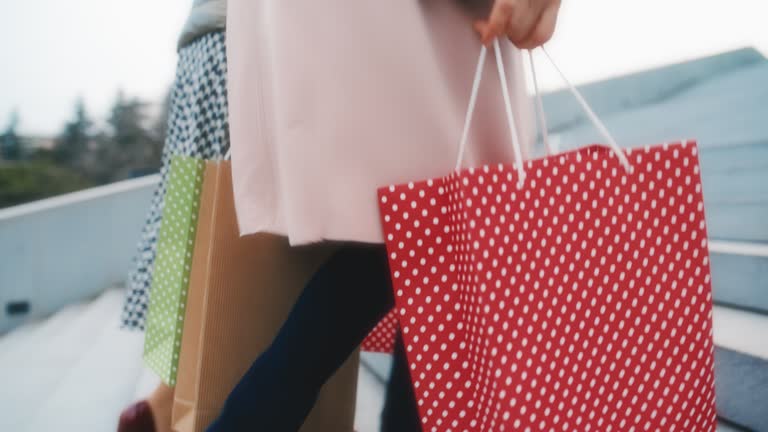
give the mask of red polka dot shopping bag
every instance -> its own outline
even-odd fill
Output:
[[[378,196],[396,300],[395,315],[402,331],[424,431],[712,431],[715,427],[711,286],[706,230],[696,143],[690,141],[621,151],[608,135],[609,146],[592,146],[522,163],[463,169],[443,177],[381,188]],[[485,54],[483,48],[467,117],[471,118]],[[503,87],[516,153],[520,155],[507,92]],[[497,42],[496,56],[500,74],[504,73]],[[384,342],[388,337],[384,333],[370,336]],[[591,118],[595,116],[578,95]],[[460,153],[466,144],[467,123]]]
[[[385,316],[374,328],[361,344],[361,350],[367,352],[390,353],[394,351],[395,340],[398,323],[396,312],[392,311]]]

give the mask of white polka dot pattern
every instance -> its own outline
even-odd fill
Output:
[[[711,293],[707,241],[696,143],[689,142],[625,151],[634,169],[629,175],[608,148],[595,146],[525,163],[525,183],[519,187],[516,171],[509,165],[471,169],[442,178],[380,189],[380,208],[396,297],[396,311],[403,334],[424,431],[441,432],[534,430],[571,431],[713,431],[715,424]]]
[[[361,350],[368,352],[390,353],[394,351],[395,338],[398,324],[396,315],[393,310],[385,316],[376,326],[366,338],[361,345]]]
[[[145,364],[158,374],[165,384],[175,385],[191,265],[205,162],[201,159],[183,156],[175,156],[172,160],[168,180],[164,213],[159,232],[157,251],[150,298],[144,349]]]

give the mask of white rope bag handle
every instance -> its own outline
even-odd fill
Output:
[[[512,141],[515,157],[515,168],[518,173],[518,184],[522,185],[525,177],[519,136],[514,118],[513,113],[499,41],[495,39],[493,44],[498,74],[500,80],[507,121]],[[610,133],[594,112],[581,94],[567,78],[546,50],[542,46],[543,51],[581,107],[595,127],[596,127],[627,172],[631,172],[632,168],[628,160]],[[455,169],[456,171],[460,170],[467,144],[470,128],[476,105],[478,93],[487,54],[487,48],[482,46],[474,78],[460,143]],[[529,51],[530,66],[535,90],[537,116],[542,135],[548,154],[553,154],[548,138],[546,121],[531,52]]]

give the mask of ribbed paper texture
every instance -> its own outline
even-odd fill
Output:
[[[307,281],[334,250],[329,246],[291,248],[285,239],[265,234],[243,237],[239,236],[235,214],[229,162],[209,162],[206,167],[189,295],[188,306],[173,413],[174,430],[181,432],[202,431],[216,418],[227,396],[257,356],[269,346]],[[356,352],[325,386],[315,407],[301,431],[353,431],[358,363],[358,356]]]

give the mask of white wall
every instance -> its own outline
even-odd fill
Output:
[[[115,285],[124,282],[135,252],[142,224],[148,209],[154,187],[158,180],[158,176],[150,176],[57,197],[7,209],[0,210],[0,334],[28,320],[45,316],[70,303],[94,296]],[[6,309],[7,303],[16,301],[28,301],[30,305],[29,314],[10,317]]]

